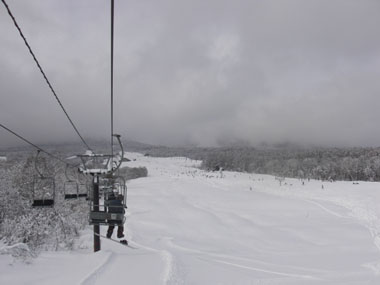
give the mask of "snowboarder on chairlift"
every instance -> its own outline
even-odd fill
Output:
[[[108,197],[108,199],[107,199],[109,203],[108,210],[109,213],[125,213],[124,208],[122,202],[124,197],[120,194],[111,193]],[[124,236],[124,228],[122,222],[118,221],[109,220],[110,223],[114,222],[118,225],[117,236],[119,238],[123,238]],[[111,238],[115,226],[114,224],[110,224],[107,231],[107,238]]]

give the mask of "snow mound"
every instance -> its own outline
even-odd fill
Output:
[[[3,254],[10,255],[16,258],[28,259],[33,257],[33,255],[27,244],[23,243],[19,243],[9,246],[4,246],[0,248],[0,254],[5,255]]]

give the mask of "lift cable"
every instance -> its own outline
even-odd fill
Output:
[[[113,140],[114,135],[113,130],[113,80],[114,82],[113,75],[113,63],[114,43],[114,0],[111,0],[111,165],[113,165]]]
[[[40,147],[34,144],[20,135],[13,131],[7,127],[0,123],[0,127],[11,133],[28,144],[32,146],[38,150],[39,151],[40,151],[65,164],[68,166],[73,167],[78,167],[74,165],[73,165],[54,155],[49,152],[46,151]]]
[[[6,8],[15,25],[18,30],[20,35],[24,41],[24,42],[33,58],[44,78],[49,87],[60,106],[67,118],[78,135],[84,144],[87,148],[87,149],[92,150],[90,147],[79,132],[77,128],[74,124],[64,107],[57,95],[41,66],[38,61],[31,48],[17,23],[15,18],[10,10],[10,9],[5,1],[6,0],[1,0]]]

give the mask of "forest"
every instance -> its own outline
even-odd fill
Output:
[[[66,167],[62,162],[47,156],[39,158],[38,164],[43,165],[42,170],[44,176],[53,178],[55,187],[54,196],[54,207],[32,207],[33,195],[36,190],[35,183],[36,174],[35,167],[35,153],[24,150],[15,150],[8,152],[3,152],[8,159],[0,161],[0,240],[8,245],[12,245],[11,252],[5,252],[11,254],[15,257],[27,260],[32,257],[36,256],[43,250],[66,250],[74,249],[79,246],[76,242],[81,230],[88,226],[89,202],[84,198],[64,200],[65,182],[67,182]],[[140,177],[147,176],[147,169],[143,167],[135,168],[123,167],[118,174],[128,180]],[[92,184],[91,176],[78,176],[77,183],[82,192],[87,192]],[[53,153],[62,157],[70,153]],[[74,174],[78,171],[74,169],[69,170]]]
[[[376,148],[356,148],[348,149],[332,148],[300,150],[279,149],[273,150],[259,150],[247,148],[236,149],[230,148],[231,149],[214,150],[205,155],[203,162],[203,167],[213,170],[222,167],[223,169],[264,174],[270,174],[278,176],[306,179],[357,181],[380,181],[380,149]]]
[[[202,160],[202,168],[209,170],[218,170],[222,168],[225,170],[264,174],[268,174],[285,177],[290,177],[304,179],[334,180],[351,181],[380,181],[380,148],[366,148],[362,147],[354,148],[331,148],[313,147],[307,148],[287,146],[283,147],[234,147],[210,148],[178,147],[174,148],[164,147],[152,147],[147,146],[139,148],[139,151],[144,150],[147,155],[158,156],[185,156],[194,159]]]

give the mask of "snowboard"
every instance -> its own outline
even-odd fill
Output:
[[[137,249],[136,247],[129,245],[128,241],[126,240],[120,240],[120,241],[116,239],[112,238],[108,238],[107,236],[99,234],[94,234],[96,235],[103,238],[117,243],[130,248],[133,249]]]

